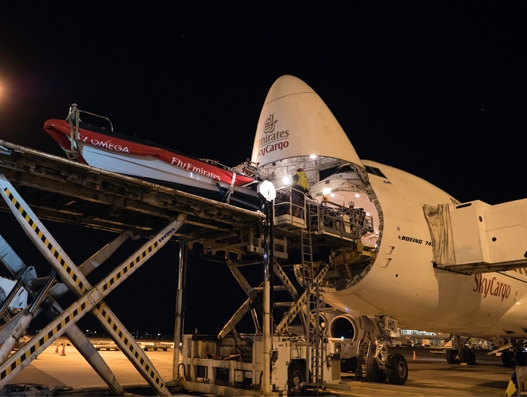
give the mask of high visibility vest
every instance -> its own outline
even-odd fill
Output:
[[[298,175],[298,181],[294,184],[297,185],[298,185],[304,188],[304,189],[306,192],[309,188],[309,186],[306,174],[302,171],[298,172],[297,171],[295,175]]]

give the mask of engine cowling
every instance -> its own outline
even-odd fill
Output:
[[[356,320],[351,315],[347,314],[341,314],[333,318],[330,323],[328,333],[331,338],[349,339],[355,341],[359,336],[359,329]]]

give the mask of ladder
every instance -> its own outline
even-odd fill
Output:
[[[370,348],[370,339],[368,334],[368,337],[363,339],[360,343],[359,348],[359,354],[357,358],[357,365],[355,373],[356,379],[361,380],[367,378],[367,360]]]
[[[301,263],[302,267],[303,287],[308,289],[308,285],[312,285],[313,283],[315,272],[313,261],[312,236],[311,228],[311,224],[309,216],[306,223],[306,229],[302,229],[300,232],[301,254]]]
[[[323,369],[322,367],[325,360],[323,347],[324,339],[324,332],[321,327],[320,322],[320,314],[323,303],[320,298],[320,291],[318,281],[311,286],[311,292],[307,295],[308,303],[308,307],[311,313],[311,321],[308,321],[308,341],[309,357],[310,361],[308,370],[311,371],[311,385],[317,387],[322,387],[324,382],[323,375]]]
[[[306,363],[308,367],[306,373],[311,374],[311,378],[309,383],[313,386],[322,386],[323,382],[323,374],[322,367],[324,359],[323,354],[323,343],[324,337],[323,332],[320,326],[320,314],[321,304],[319,284],[320,277],[315,278],[315,268],[313,258],[312,235],[312,225],[311,212],[308,212],[306,218],[306,229],[301,229],[301,259],[303,279],[303,285],[306,289],[306,336],[309,352],[309,358]]]

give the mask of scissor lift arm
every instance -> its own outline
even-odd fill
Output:
[[[158,395],[170,396],[171,394],[163,380],[144,352],[112,311],[102,299],[116,288],[136,270],[166,244],[184,222],[186,215],[180,214],[177,219],[173,220],[151,239],[140,247],[137,251],[117,267],[106,277],[94,286],[90,284],[80,269],[76,266],[6,178],[0,174],[0,193],[28,236],[37,247],[71,291],[77,295],[78,299],[58,316],[24,347],[1,364],[0,371],[0,386],[5,386],[12,377],[27,365],[55,340],[80,319],[89,311],[99,320],[102,326],[145,379],[154,389]]]

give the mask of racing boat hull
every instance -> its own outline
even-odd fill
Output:
[[[247,208],[256,209],[260,206],[256,188],[257,181],[253,178],[210,160],[196,159],[179,153],[173,150],[160,146],[148,141],[140,140],[81,123],[77,132],[72,132],[72,128],[66,120],[52,119],[45,122],[44,130],[54,138],[70,157],[74,157],[88,165],[112,172],[140,178],[161,184],[204,197],[226,202]]]

